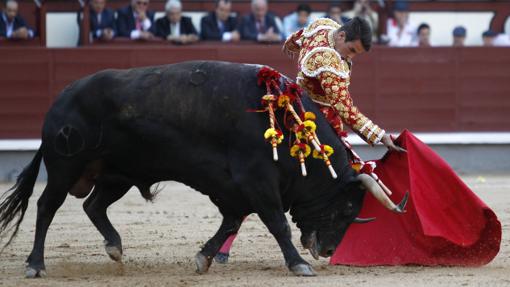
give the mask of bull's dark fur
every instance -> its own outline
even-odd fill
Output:
[[[219,231],[205,246],[201,253],[209,258],[215,254],[228,235],[236,232],[243,216],[256,212],[280,244],[287,264],[291,268],[300,264],[307,264],[299,255],[290,241],[290,232],[282,212],[289,211],[304,235],[316,230],[322,248],[329,253],[338,243],[348,226],[359,212],[364,193],[355,179],[355,173],[348,164],[346,151],[333,131],[312,102],[306,97],[302,98],[305,108],[317,115],[317,130],[321,141],[332,146],[335,152],[330,159],[339,176],[335,181],[321,160],[307,160],[308,177],[301,177],[297,160],[289,156],[289,135],[279,147],[280,161],[272,161],[271,146],[264,141],[263,135],[268,126],[267,113],[246,112],[259,106],[265,88],[257,86],[256,75],[260,66],[215,62],[188,62],[180,64],[124,70],[106,70],[76,81],[64,89],[47,114],[43,127],[42,144],[33,161],[21,175],[15,188],[0,206],[0,231],[4,231],[16,215],[20,218],[15,223],[16,231],[27,207],[42,156],[48,171],[48,184],[38,203],[37,231],[33,250],[27,261],[30,267],[38,272],[44,269],[43,250],[46,231],[56,211],[63,202],[68,192],[79,197],[85,197],[94,186],[92,193],[84,203],[84,209],[110,245],[121,247],[120,238],[106,216],[106,207],[124,195],[131,186],[138,186],[145,198],[151,198],[150,185],[165,180],[175,180],[186,184],[206,195],[217,205],[224,218]]]

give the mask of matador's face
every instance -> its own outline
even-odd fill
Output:
[[[346,42],[346,35],[344,31],[339,31],[336,37],[335,45],[335,49],[342,57],[343,58],[349,61],[350,61],[357,55],[361,54],[365,52],[365,50],[360,40],[359,39],[351,41]]]

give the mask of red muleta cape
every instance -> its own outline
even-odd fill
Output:
[[[426,265],[480,266],[489,263],[498,253],[501,240],[501,225],[493,211],[482,202],[456,174],[448,164],[429,147],[419,140],[410,131],[405,131],[397,138],[397,143],[406,149],[407,153],[389,153],[377,162],[376,173],[393,192],[392,199],[397,203],[408,190],[411,194],[406,208],[407,212],[401,215],[395,214],[387,210],[370,195],[366,194],[360,217],[377,217],[376,221],[365,224],[352,224],[329,263],[360,266],[413,264]]]

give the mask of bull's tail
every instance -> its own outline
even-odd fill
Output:
[[[33,192],[34,185],[38,175],[42,157],[41,147],[40,147],[35,156],[29,165],[24,168],[24,169],[18,177],[15,185],[0,197],[0,238],[5,236],[4,233],[8,232],[12,229],[14,229],[8,241],[0,251],[0,253],[10,244],[17,233],[20,225],[24,217],[29,201],[29,199]],[[10,223],[16,220],[14,224]]]

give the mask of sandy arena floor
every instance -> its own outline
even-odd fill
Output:
[[[313,265],[319,276],[311,278],[294,277],[285,269],[280,248],[256,215],[251,215],[243,225],[238,239],[234,244],[230,261],[227,265],[213,264],[206,275],[195,275],[194,256],[199,248],[216,230],[220,223],[220,216],[215,207],[206,197],[185,186],[171,182],[164,184],[165,188],[158,196],[155,203],[146,203],[134,189],[109,209],[109,217],[123,238],[124,250],[123,265],[110,260],[104,251],[101,236],[86,216],[81,207],[82,201],[69,196],[57,214],[50,228],[46,242],[46,266],[49,277],[42,279],[24,279],[24,262],[32,248],[36,211],[36,202],[45,185],[38,184],[19,234],[14,243],[0,255],[0,286],[224,286],[421,286],[510,286],[510,176],[470,176],[464,178],[468,184],[498,215],[503,227],[503,239],[500,252],[493,262],[483,268],[409,267],[382,267],[360,268],[341,266],[329,266],[326,258],[316,262],[299,244],[299,231],[293,227],[294,242],[305,258]],[[10,186],[0,183],[0,191],[4,191]]]

